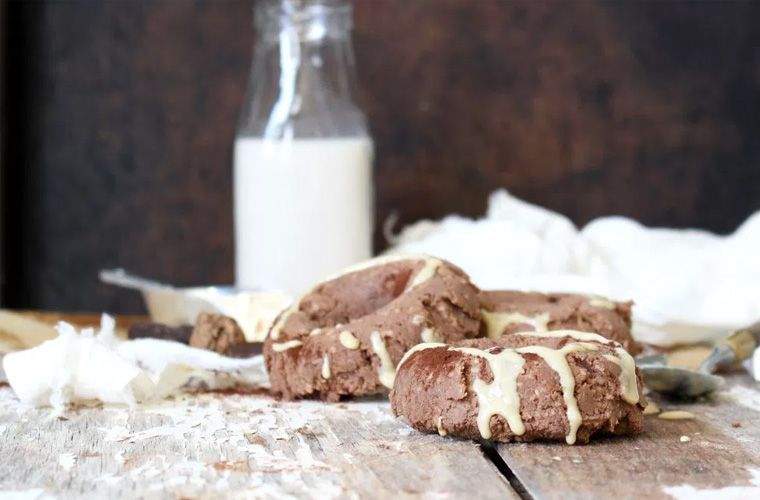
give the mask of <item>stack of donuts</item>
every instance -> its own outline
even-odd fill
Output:
[[[631,337],[631,305],[593,296],[478,290],[462,270],[443,260],[427,256],[395,256],[373,259],[318,284],[276,319],[263,346],[273,394],[286,399],[316,397],[330,401],[389,392],[393,411],[418,430],[468,438],[500,441],[563,440],[570,444],[588,441],[593,434],[633,434],[641,431],[644,405],[641,380],[630,354],[640,350]]]

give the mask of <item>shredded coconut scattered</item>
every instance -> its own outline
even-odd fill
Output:
[[[98,332],[89,327],[78,332],[69,323],[61,322],[56,326],[58,337],[33,348],[7,354],[3,359],[3,367],[9,383],[21,401],[36,406],[50,406],[59,414],[67,405],[92,401],[133,406],[137,403],[168,396],[183,389],[198,386],[214,389],[236,386],[262,386],[267,384],[261,356],[248,359],[227,358],[216,353],[173,342],[154,339],[120,340],[115,335],[113,317],[103,314]]]

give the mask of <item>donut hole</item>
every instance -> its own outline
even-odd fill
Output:
[[[347,323],[375,312],[401,296],[405,291],[413,275],[423,264],[419,261],[400,261],[344,275],[319,285],[300,300],[299,312],[305,316],[304,320],[309,323],[306,328],[325,328]]]

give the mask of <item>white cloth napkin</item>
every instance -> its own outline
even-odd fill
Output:
[[[58,414],[69,405],[97,401],[105,403],[131,405],[155,399],[189,388],[221,389],[233,387],[259,387],[268,385],[262,356],[245,359],[235,359],[175,342],[154,339],[120,340],[114,333],[114,319],[103,314],[99,331],[89,328],[77,333],[72,325],[62,322],[57,325],[58,337],[32,348],[6,354],[3,359],[3,369],[9,383],[21,401],[36,406],[52,406]]]
[[[565,216],[515,198],[501,189],[490,196],[487,214],[482,218],[474,220],[455,215],[449,216],[438,222],[422,221],[405,228],[394,239],[391,253],[427,253],[448,259],[468,272],[478,286],[487,289],[508,289],[589,293],[604,295],[619,300],[634,299],[634,337],[645,342],[662,345],[669,345],[715,339],[760,319],[760,211],[751,216],[731,235],[721,236],[701,230],[689,229],[648,228],[631,219],[615,216],[598,218],[580,230]]]

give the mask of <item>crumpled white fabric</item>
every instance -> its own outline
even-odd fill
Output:
[[[58,337],[30,349],[8,353],[3,357],[3,368],[8,382],[21,401],[37,406],[52,406],[59,414],[68,405],[95,401],[133,406],[138,403],[164,397],[182,389],[200,386],[210,389],[234,387],[262,386],[267,384],[261,356],[247,359],[229,358],[210,351],[190,347],[176,342],[153,339],[121,340],[114,333],[114,319],[104,313],[98,334],[90,327],[77,332],[72,325],[62,322],[57,325]]]
[[[615,216],[598,218],[580,230],[565,216],[515,198],[503,189],[491,194],[486,217],[474,220],[455,215],[449,216],[438,222],[422,221],[407,227],[394,239],[390,253],[427,253],[450,260],[464,269],[481,288],[571,292],[601,294],[618,300],[634,299],[634,334],[637,339],[654,344],[669,345],[716,339],[735,329],[749,324],[760,318],[760,211],[751,216],[731,235],[721,236],[706,231],[691,229],[648,228],[631,219]]]

